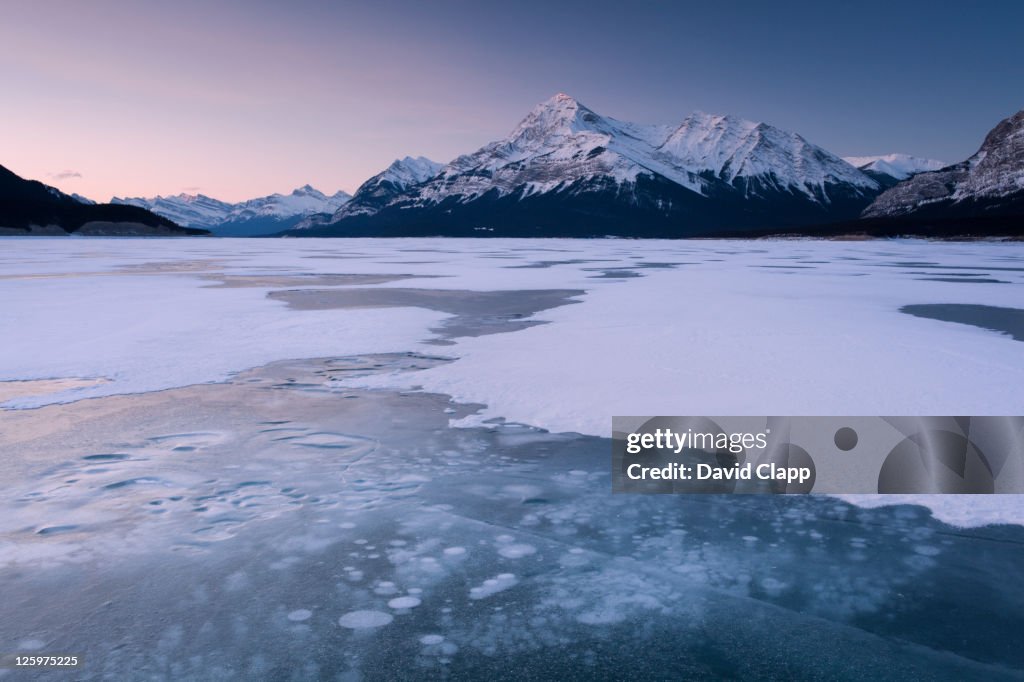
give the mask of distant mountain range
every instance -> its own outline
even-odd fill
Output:
[[[19,177],[0,167],[0,229],[91,233],[108,229],[112,223],[132,223],[137,231],[183,234],[207,230],[222,236],[330,236],[699,237],[704,236],[817,235],[1024,236],[1024,110],[996,125],[975,155],[957,165],[900,154],[840,158],[792,132],[727,115],[691,114],[677,126],[628,123],[598,114],[568,95],[560,94],[534,108],[507,136],[444,164],[421,157],[404,157],[362,184],[352,196],[340,191],[329,196],[310,186],[232,204],[200,194],[114,199],[111,204],[98,204]]]
[[[350,202],[331,215],[313,215],[285,234],[289,236],[462,236],[661,237],[794,235],[939,236],[1024,236],[1024,111],[1005,120],[990,132],[978,153],[958,165],[901,154],[839,158],[792,132],[730,116],[694,113],[677,126],[639,125],[603,116],[561,93],[532,110],[508,136],[443,165],[417,158],[416,173],[404,173],[402,182],[384,182],[415,160],[406,158],[361,186]]]
[[[785,232],[789,234],[820,237],[861,235],[871,237],[915,236],[938,238],[997,238],[1024,239],[1024,110],[1000,122],[989,132],[976,153],[963,162],[915,173],[885,190],[853,221],[840,221]],[[778,234],[780,231],[762,231],[758,235]]]
[[[208,234],[205,230],[183,228],[171,221],[139,207],[107,204],[88,203],[35,180],[27,180],[0,165],[0,236],[37,235],[64,235],[73,234],[103,236],[179,236]]]
[[[111,203],[142,207],[184,226],[206,229],[218,236],[257,236],[278,233],[293,227],[303,219],[315,214],[332,214],[351,199],[350,195],[341,190],[329,196],[307,184],[286,195],[277,193],[237,203],[228,203],[200,194],[183,194],[145,198],[113,198]]]
[[[843,159],[877,181],[882,186],[888,188],[909,177],[921,172],[937,170],[946,166],[945,162],[911,156],[904,154],[895,153],[885,155],[848,157],[843,157]]]
[[[367,182],[354,194],[351,202],[327,219],[321,217],[301,223],[289,236],[595,236],[668,237],[698,236],[727,228],[737,230],[814,224],[855,218],[884,187],[863,171],[796,134],[735,117],[694,113],[677,126],[639,125],[603,116],[561,93],[537,107],[506,137],[442,166],[420,158],[420,170],[402,187]]]

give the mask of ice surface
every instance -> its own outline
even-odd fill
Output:
[[[1019,309],[1024,281],[1024,246],[1007,243],[962,244],[898,241],[852,243],[796,241],[697,242],[530,240],[145,240],[7,239],[0,261],[0,316],[5,322],[0,380],[92,378],[107,381],[53,393],[15,397],[4,406],[21,407],[224,380],[236,372],[279,359],[433,349],[449,315],[419,307],[294,310],[266,296],[277,288],[259,277],[306,277],[311,290],[324,276],[421,276],[366,286],[460,291],[585,290],[580,303],[529,313],[503,333],[447,339],[443,355],[457,360],[426,369],[360,377],[359,371],[333,375],[310,390],[339,391],[356,386],[437,392],[486,407],[457,423],[466,426],[497,418],[550,430],[607,436],[613,414],[1018,414],[1024,411],[1024,345],[1010,337],[968,324],[921,318],[900,312],[905,306],[948,305]],[[1024,522],[1024,507],[1013,498],[976,498],[968,504],[947,496],[912,498],[954,523]],[[279,436],[309,448],[359,448],[346,434],[304,433]],[[246,278],[252,286],[229,288],[209,286],[215,276]],[[595,263],[603,270],[642,273],[641,277],[593,279]],[[857,504],[884,504],[884,498],[857,498]],[[411,478],[397,488],[418,484]]]
[[[658,254],[694,259],[693,250],[704,251],[702,264],[647,272],[646,276],[590,289],[580,305],[557,308],[542,314],[551,323],[508,335],[465,339],[453,349],[460,361],[395,381],[377,377],[365,384],[400,386],[412,382],[461,400],[489,405],[475,420],[499,417],[552,430],[607,435],[610,416],[617,414],[1015,414],[1023,410],[1024,347],[1009,338],[964,325],[917,319],[899,310],[912,303],[977,303],[1008,308],[1019,307],[1024,272],[1005,271],[1011,285],[924,282],[912,274],[923,250],[937,265],[996,267],[1020,264],[1021,248],[1012,244],[942,245],[917,242],[843,245],[830,242],[769,242],[762,245],[668,246]],[[552,268],[570,275],[575,267]]]
[[[421,603],[421,599],[411,596],[406,596],[404,597],[400,597],[389,600],[388,605],[390,608],[397,609],[408,609],[418,607]]]
[[[510,559],[519,559],[533,554],[537,551],[534,546],[526,544],[513,544],[503,546],[498,549],[498,553],[503,557]]]
[[[377,628],[390,624],[395,618],[391,615],[380,611],[364,610],[360,610],[347,613],[340,617],[338,623],[343,627],[351,629],[360,629]]]
[[[471,588],[469,592],[470,599],[476,600],[485,599],[514,586],[517,582],[515,575],[510,573],[503,573],[496,576],[486,579],[480,584]]]
[[[281,361],[214,384],[3,413],[4,497],[0,504],[0,582],[13,595],[0,616],[0,643],[33,640],[38,650],[87,652],[83,680],[123,679],[125,669],[144,679],[520,679],[527,677],[772,678],[782,666],[793,679],[826,679],[850,668],[871,679],[1013,679],[1024,666],[1018,641],[1024,594],[1016,575],[1024,528],[951,529],[913,505],[866,510],[823,496],[610,496],[607,438],[549,433],[511,423],[450,429],[446,395],[321,388],[331,375],[386,373],[431,362],[402,353],[368,358]],[[334,448],[326,437],[315,447],[294,442],[304,434],[344,436],[350,448]],[[56,584],[66,596],[59,609],[46,608]]]

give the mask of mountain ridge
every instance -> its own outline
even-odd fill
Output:
[[[977,152],[964,161],[933,171],[917,174],[880,194],[862,213],[863,218],[903,218],[917,216],[929,218],[943,217],[963,219],[971,216],[1024,214],[1024,109],[1001,121],[987,134]]]
[[[307,183],[288,194],[275,193],[234,203],[222,201],[203,194],[180,194],[147,198],[143,197],[113,197],[111,204],[131,205],[144,208],[185,226],[206,229],[220,236],[255,236],[277,232],[293,227],[299,221],[311,215],[327,212],[331,213],[349,200],[352,196],[341,190],[328,196]]]
[[[694,113],[675,126],[630,123],[603,116],[562,92],[533,108],[507,136],[452,160],[426,179],[376,201],[365,201],[362,188],[329,220],[311,221],[287,233],[292,236],[458,235],[551,236],[697,236],[726,223],[744,229],[776,224],[813,224],[836,218],[854,218],[882,188],[876,181],[838,157],[792,133],[764,124],[731,117]]]
[[[29,180],[0,165],[0,236],[40,235],[61,236],[70,234],[116,236],[195,236],[209,234],[204,230],[186,228],[142,208],[109,204],[89,203],[36,180]]]
[[[876,181],[883,189],[887,189],[912,176],[922,172],[938,170],[949,165],[946,162],[899,153],[890,153],[882,155],[854,156],[843,157],[843,159]]]

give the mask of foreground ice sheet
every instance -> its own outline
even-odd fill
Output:
[[[53,379],[70,389],[39,393],[7,384],[4,406],[20,407],[223,380],[238,371],[280,359],[428,349],[458,360],[411,375],[376,375],[347,385],[406,390],[417,387],[486,406],[460,423],[470,426],[495,417],[557,432],[607,435],[613,414],[777,414],[781,415],[1022,414],[1024,404],[1024,344],[1013,336],[1024,298],[1024,245],[1005,243],[942,244],[919,241],[829,242],[666,242],[607,240],[142,240],[8,239],[0,260],[1,380]],[[1024,521],[1024,506],[1011,499],[917,498],[943,518],[962,525]],[[982,306],[995,311],[995,328],[906,314],[902,307],[944,304]],[[524,315],[487,315],[488,298],[474,304],[466,292],[521,293],[541,289],[547,303],[524,305]],[[379,288],[401,289],[389,297],[358,293]]]
[[[1024,664],[1019,641],[1024,603],[1019,567],[1024,528],[1013,525],[953,528],[920,508],[868,497],[851,504],[828,497],[611,496],[607,437],[613,413],[756,414],[1021,413],[1024,344],[1014,338],[1024,267],[1019,244],[747,242],[60,240],[4,240],[0,264],[0,379],[5,410],[1,412],[0,651],[81,653],[81,679],[307,679],[709,678],[1020,679]],[[922,503],[961,526],[1024,520],[1019,496],[884,500]]]
[[[1018,640],[1024,617],[1024,587],[1017,579],[1024,528],[1008,526],[962,531],[943,525],[917,506],[864,510],[831,498],[807,496],[610,496],[606,439],[546,432],[510,424],[454,429],[446,423],[475,409],[435,394],[345,389],[328,377],[403,371],[411,376],[445,362],[433,356],[395,354],[279,363],[240,374],[229,382],[6,413],[0,448],[8,455],[0,504],[0,584],[4,585],[0,646],[11,652],[71,652],[85,659],[74,679],[220,680],[225,679],[835,679],[1020,679],[1024,658]]]

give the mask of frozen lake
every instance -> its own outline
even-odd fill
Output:
[[[39,238],[0,241],[0,405],[3,500],[0,504],[0,574],[7,602],[0,616],[0,651],[82,653],[81,679],[122,679],[126,669],[148,679],[551,678],[609,676],[728,677],[1019,678],[1024,668],[1017,634],[1024,625],[1024,588],[1017,578],[1024,541],[1024,511],[1019,496],[837,499],[610,495],[609,438],[613,414],[1021,414],[1024,410],[1024,244],[893,242],[677,242],[533,240],[140,240]]]

